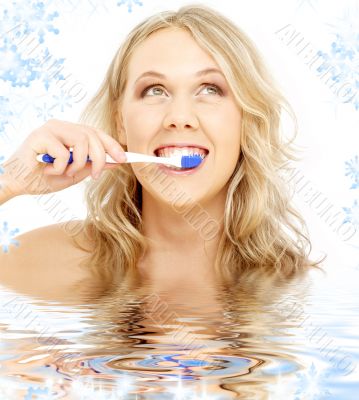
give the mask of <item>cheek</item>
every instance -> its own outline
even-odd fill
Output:
[[[227,153],[228,159],[237,162],[239,156],[240,150],[240,140],[241,122],[240,113],[235,109],[231,109],[232,112],[228,113],[226,120],[225,128],[228,128],[223,131],[223,136],[222,145],[225,149]]]
[[[226,124],[226,126],[222,126],[222,130],[220,131],[218,136],[214,140],[214,152],[215,170],[220,169],[223,171],[219,174],[223,175],[230,176],[234,170],[238,162],[240,153],[240,128],[237,120],[237,123],[229,131],[229,124]]]
[[[223,147],[223,149],[220,153],[216,152],[215,159],[215,167],[216,171],[219,170],[220,175],[224,176],[228,178],[233,172],[238,162],[239,158],[239,147],[237,147],[232,144],[227,147]]]
[[[129,103],[127,107],[127,115],[132,121],[136,121],[143,124],[160,119],[161,115],[163,115],[163,109],[155,104],[147,104],[143,101],[134,101]]]
[[[128,107],[126,110],[126,117],[124,125],[127,135],[127,140],[128,146],[132,151],[147,152],[146,150],[149,144],[153,139],[153,137],[159,129],[158,115],[156,120],[153,112],[141,112],[134,107]]]
[[[241,124],[240,113],[231,105],[230,105],[222,110],[222,112],[214,113],[214,115],[207,119],[208,132],[211,132],[212,139],[216,152],[216,156],[227,157],[228,161],[239,157],[240,143],[240,134]]]
[[[139,118],[139,114],[128,108],[126,111],[126,117],[124,120],[124,127],[126,134],[128,151],[139,151],[145,150],[148,143],[151,139],[150,135],[153,130],[145,118]]]

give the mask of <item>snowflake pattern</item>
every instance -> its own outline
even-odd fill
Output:
[[[10,107],[10,102],[9,98],[2,96],[0,96],[0,136],[1,138],[5,129],[5,125],[9,123],[9,121],[10,117],[14,115]],[[1,65],[0,66],[0,72],[1,70]],[[1,60],[0,63],[1,64]]]
[[[8,48],[4,47],[0,48],[0,52],[3,53],[1,58],[0,67],[0,78],[4,81],[12,82],[11,83],[13,87],[17,86],[22,87],[22,86],[29,87],[30,83],[38,77],[36,72],[31,67],[31,60],[23,60],[17,50],[16,46],[12,45],[12,46]]]
[[[359,158],[356,154],[353,159],[345,162],[345,176],[352,178],[352,184],[350,189],[359,189]],[[359,205],[358,200],[359,199],[355,198],[351,207],[342,207],[345,213],[345,217],[343,221],[343,224],[347,223],[351,223],[356,229],[359,229]]]
[[[32,385],[28,390],[24,398],[24,400],[32,400],[36,399],[41,400],[49,400],[53,399],[53,397],[50,392],[49,389],[50,388],[42,388],[38,387],[34,388]]]
[[[354,180],[350,189],[355,189],[359,188],[359,158],[357,154],[352,160],[345,162],[346,170],[345,176],[348,176]]]
[[[21,29],[16,31],[16,36],[23,35],[27,35],[30,33],[35,33],[38,37],[39,43],[43,43],[45,35],[49,32],[51,32],[57,35],[60,31],[52,25],[52,21],[60,15],[57,11],[50,14],[47,12],[45,4],[40,1],[33,1],[29,2],[23,1],[13,1],[12,3],[8,3],[6,8],[3,12],[3,16],[2,18],[5,22],[7,27],[11,26],[17,29],[21,27]],[[5,32],[9,32],[10,28]],[[8,40],[6,37],[5,42]]]
[[[353,204],[351,208],[347,207],[343,207],[344,212],[345,210],[346,216],[344,220],[343,223],[350,223],[356,227],[357,228],[359,228],[359,204],[357,199],[354,199],[354,200]]]
[[[330,391],[326,389],[323,385],[329,376],[329,373],[325,371],[324,372],[318,371],[313,362],[308,370],[301,372],[297,372],[296,376],[298,379],[298,388],[295,394],[294,400],[300,400],[304,399],[309,400],[327,400],[331,395]]]
[[[90,376],[82,377],[73,382],[71,386],[70,394],[71,398],[81,398],[81,400],[90,400],[94,399],[105,400],[112,400],[129,398],[129,393],[136,388],[135,382],[135,378],[130,375],[124,374],[117,378],[114,382],[114,386],[109,390],[102,385],[98,383]]]
[[[39,53],[36,57],[28,58],[23,59],[21,51],[18,51],[17,45],[12,45],[9,47],[4,47],[0,48],[0,52],[3,53],[0,60],[0,77],[3,81],[8,82],[14,87],[29,87],[32,82],[36,80],[42,81],[46,90],[48,90],[51,82],[55,80],[60,80],[64,79],[63,75],[55,73],[56,78],[54,80],[54,73],[51,69],[56,69],[64,63],[64,58],[53,60],[47,47]],[[48,65],[44,65],[44,63],[51,64],[50,69]]]
[[[0,81],[13,87],[24,89],[31,87],[33,83],[38,82],[43,83],[44,89],[48,92],[51,84],[55,84],[65,78],[60,72],[63,67],[64,58],[55,58],[44,44],[47,34],[59,34],[60,30],[53,26],[53,20],[59,16],[58,11],[50,12],[46,3],[39,1],[12,1],[0,6],[0,15],[2,19],[0,41]],[[6,138],[6,126],[11,123],[12,117],[19,116],[14,113],[10,105],[10,99],[0,95],[0,138]],[[64,107],[63,100],[52,97],[61,103],[60,107],[62,111]],[[40,115],[52,115],[47,111],[41,110]]]
[[[52,115],[51,110],[55,107],[48,105],[45,101],[42,106],[43,107],[36,107],[37,114],[37,118],[41,118],[43,121],[47,121],[48,119],[53,118],[53,113]]]
[[[5,221],[4,220],[2,229],[0,229],[0,246],[2,246],[3,250],[4,253],[8,253],[9,250],[9,246],[12,244],[16,246],[19,246],[19,241],[18,241],[12,238],[18,233],[19,233],[19,229],[17,228],[9,231],[8,225],[9,224]]]
[[[132,12],[132,4],[135,4],[140,6],[144,5],[138,0],[122,0],[117,3],[117,6],[120,6],[124,4],[127,4],[128,10],[128,12]]]
[[[322,58],[324,62],[317,70],[319,73],[328,71],[332,74],[331,78],[333,82],[341,83],[345,83],[345,87],[347,91],[345,98],[348,97],[344,103],[352,102],[356,111],[359,109],[359,71],[358,67],[359,63],[359,34],[352,32],[356,32],[355,27],[358,23],[359,15],[357,11],[351,13],[347,9],[347,15],[340,20],[336,26],[332,25],[335,37],[335,39],[331,44],[329,53],[320,51],[316,54]]]
[[[56,96],[53,96],[54,102],[54,106],[51,108],[59,108],[61,112],[64,112],[66,107],[67,107],[71,108],[72,106],[71,101],[70,103],[71,97],[66,92],[62,91],[61,91],[60,95]]]

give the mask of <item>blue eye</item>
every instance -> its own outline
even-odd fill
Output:
[[[158,83],[156,83],[147,87],[142,91],[141,96],[142,97],[143,97],[147,94],[150,89],[159,89],[163,91],[164,90],[160,88],[162,85]],[[221,95],[223,94],[222,90],[216,85],[214,84],[205,84],[202,86],[207,87],[213,88],[215,89],[217,93],[214,94],[217,94]]]

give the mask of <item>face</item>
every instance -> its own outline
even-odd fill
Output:
[[[168,203],[172,197],[154,184],[153,175],[160,176],[187,194],[192,202],[199,202],[203,204],[226,191],[226,186],[238,160],[240,149],[239,135],[240,129],[240,110],[236,104],[227,82],[218,65],[211,56],[200,47],[187,31],[173,28],[157,31],[145,40],[133,53],[130,60],[127,83],[117,119],[117,125],[121,144],[127,146],[127,151],[154,155],[159,147],[171,145],[181,147],[186,144],[195,147],[203,147],[208,150],[208,154],[200,165],[190,175],[174,174],[159,168],[159,164],[131,163],[132,168],[145,191],[159,201]],[[146,71],[156,71],[164,76],[145,75],[141,77]],[[198,72],[209,68],[219,70],[200,75]]]

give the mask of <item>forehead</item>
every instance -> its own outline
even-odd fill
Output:
[[[176,28],[170,28],[168,29],[162,29],[152,34],[139,45],[136,48],[132,54],[129,64],[128,77],[130,81],[134,81],[141,74],[146,71],[151,70],[161,71],[167,75],[174,73],[174,75],[181,74],[190,76],[198,70],[211,67],[219,69],[218,65],[210,54],[200,47],[187,30]]]

